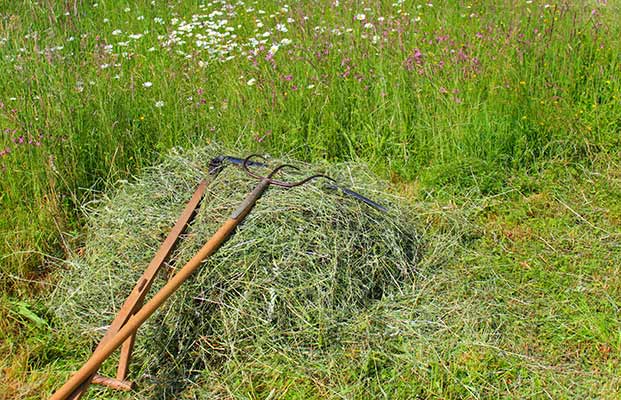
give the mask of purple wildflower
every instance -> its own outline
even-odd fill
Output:
[[[416,66],[421,66],[423,63],[423,55],[421,51],[417,48],[415,48],[412,54],[405,60],[404,65],[405,69],[409,71],[412,71],[415,67]]]

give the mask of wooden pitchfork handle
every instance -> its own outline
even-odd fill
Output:
[[[231,216],[218,230],[191,260],[169,280],[167,284],[158,291],[151,300],[132,316],[128,319],[124,326],[100,348],[96,350],[90,358],[68,381],[51,396],[49,400],[65,400],[79,387],[87,380],[91,379],[103,362],[155,312],[192,274],[206,258],[213,254],[231,234],[236,226],[240,224],[250,211],[258,199],[271,183],[270,177],[280,168],[276,168],[269,177],[264,178],[246,198]]]
[[[177,240],[195,213],[207,187],[207,182],[202,180],[172,229],[162,244],[124,303],[102,339],[94,351],[96,353],[114,336],[127,321],[141,306],[150,288],[154,278],[174,247]],[[128,351],[123,358],[123,350],[119,368],[120,372],[123,372],[122,376],[117,375],[118,383],[122,383],[126,374],[133,341],[127,341],[124,346],[129,346]],[[80,385],[71,395],[66,398],[69,400],[79,400],[88,389],[92,380],[96,377],[94,373]],[[116,382],[113,380],[103,380],[98,377],[98,382]]]

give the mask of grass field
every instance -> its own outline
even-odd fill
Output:
[[[360,337],[334,354],[334,364],[285,359],[276,354],[240,366],[236,373],[204,376],[205,385],[220,385],[222,397],[270,398],[619,398],[621,394],[620,248],[621,220],[621,3],[609,0],[547,2],[536,0],[442,1],[193,1],[0,1],[0,211],[0,398],[39,398],[50,393],[89,353],[56,330],[41,299],[49,290],[48,272],[62,267],[62,260],[79,249],[84,237],[82,206],[159,161],[169,149],[216,142],[238,149],[239,155],[255,152],[292,156],[301,160],[364,161],[417,209],[429,235],[429,277],[414,295],[381,303],[360,318]],[[187,398],[201,397],[200,385]]]

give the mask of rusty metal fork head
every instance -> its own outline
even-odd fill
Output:
[[[265,164],[250,160],[253,158],[260,158],[266,161],[264,157],[256,154],[251,154],[243,160],[242,167],[246,173],[250,176],[267,183],[269,185],[273,185],[285,188],[291,188],[303,185],[315,179],[325,179],[331,182],[326,188],[339,191],[343,194],[354,198],[382,212],[387,212],[388,210],[384,207],[376,202],[350,189],[337,185],[336,180],[331,177],[324,174],[317,174],[311,175],[301,180],[294,182],[289,182],[273,179],[273,176],[281,170],[285,168],[290,168],[299,171],[300,169],[295,166],[288,164],[283,164],[276,167],[266,176],[259,175],[248,168],[249,165],[260,165],[265,166]]]
[[[273,179],[273,176],[281,170],[285,168],[290,168],[299,171],[298,167],[288,164],[283,164],[276,167],[266,176],[259,175],[251,171],[248,166],[252,158],[258,157],[264,159],[264,158],[256,154],[252,154],[245,158],[242,166],[247,174],[259,180],[267,180],[271,186],[272,185],[287,188],[291,188],[303,185],[312,180],[321,178],[326,179],[332,182],[336,181],[332,178],[323,174],[315,174],[295,182],[289,182]]]

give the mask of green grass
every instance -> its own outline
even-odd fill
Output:
[[[364,160],[414,203],[428,205],[427,223],[439,241],[446,235],[461,238],[457,251],[434,255],[438,269],[420,298],[403,300],[412,308],[378,311],[378,321],[403,320],[419,308],[456,330],[431,332],[430,337],[407,337],[343,350],[335,366],[311,364],[301,371],[298,360],[282,360],[276,355],[222,379],[222,392],[257,397],[288,394],[291,398],[376,395],[459,398],[464,397],[618,397],[620,361],[618,240],[621,206],[619,189],[619,132],[621,128],[620,33],[621,10],[616,2],[580,1],[563,4],[509,0],[403,4],[342,1],[336,6],[316,1],[293,3],[283,12],[280,2],[247,3],[227,18],[241,44],[255,31],[257,17],[273,34],[254,62],[234,49],[235,58],[221,63],[196,47],[196,37],[170,49],[164,43],[175,28],[170,19],[187,20],[221,8],[219,3],[201,9],[200,2],[139,1],[130,6],[118,1],[74,2],[7,2],[0,7],[0,70],[7,79],[0,80],[0,149],[12,149],[0,158],[0,272],[2,329],[0,367],[6,398],[37,398],[59,385],[59,372],[75,368],[87,355],[68,338],[56,338],[54,327],[37,322],[27,310],[47,321],[39,296],[46,291],[46,274],[80,245],[82,230],[81,206],[151,164],[170,148],[216,141],[239,149],[239,155],[256,151],[308,160]],[[291,38],[269,61],[265,59],[272,42]],[[388,360],[375,355],[381,346],[395,348]],[[278,366],[280,373],[260,371],[264,364]],[[286,24],[288,32],[275,31],[276,21]]]

